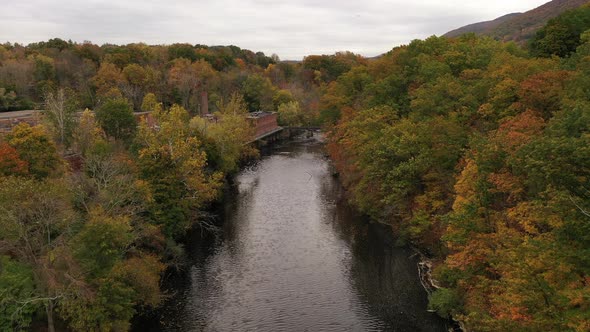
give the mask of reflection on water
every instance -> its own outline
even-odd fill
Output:
[[[186,331],[445,331],[445,324],[433,314],[426,312],[426,296],[418,280],[416,262],[410,250],[392,247],[393,240],[387,228],[367,223],[357,216],[341,199],[341,189],[329,173],[327,160],[322,155],[321,146],[313,141],[285,145],[237,175],[235,191],[227,195],[223,220],[223,231],[217,237],[201,238],[200,233],[195,235],[192,247],[188,248],[192,266],[188,278],[166,305],[160,318],[160,326],[152,326],[153,330]]]

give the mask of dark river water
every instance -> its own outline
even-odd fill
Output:
[[[410,249],[395,247],[393,237],[387,227],[369,223],[357,214],[344,202],[339,184],[330,174],[328,161],[324,156],[321,144],[313,139],[276,146],[272,153],[239,173],[235,179],[235,186],[226,196],[220,223],[222,230],[216,235],[193,232],[186,249],[190,260],[189,273],[173,287],[173,294],[153,321],[137,330],[194,331],[446,331],[445,322],[426,310],[427,298],[417,275],[417,259]]]

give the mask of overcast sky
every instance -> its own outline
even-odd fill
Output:
[[[80,42],[88,40],[98,44],[108,43],[125,44],[135,42],[144,42],[150,44],[169,44],[177,42],[213,45],[234,45],[255,51],[262,51],[269,55],[275,52],[282,59],[300,59],[306,54],[327,54],[346,50],[368,56],[381,54],[400,44],[405,44],[414,39],[443,34],[448,31],[464,25],[494,18],[508,13],[525,11],[539,6],[549,0],[445,0],[424,0],[420,1],[402,0],[380,1],[376,0],[213,0],[4,0],[0,12],[0,42],[12,42],[27,43],[45,40],[55,37]]]

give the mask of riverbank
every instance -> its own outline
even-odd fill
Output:
[[[412,250],[420,257],[420,261],[417,265],[418,269],[418,274],[422,285],[429,296],[435,291],[440,288],[437,282],[432,275],[433,267],[433,263],[432,259],[427,256],[421,251],[417,247],[411,246]],[[451,315],[448,319],[450,325],[449,327],[449,331],[456,332],[468,332],[464,325],[461,321],[455,320]]]
[[[419,259],[416,265],[417,269],[417,274],[424,291],[430,296],[435,290],[440,288],[437,282],[432,275],[433,265],[433,260],[426,254],[416,246],[409,244],[408,247],[415,253],[411,256],[418,256]],[[448,330],[455,332],[467,332],[463,324],[459,321],[454,320],[451,316],[448,319]],[[330,160],[329,165],[330,173],[334,178],[338,178],[339,174],[335,166],[334,166]],[[393,229],[391,225],[380,220],[370,220],[376,222],[393,231]],[[345,192],[346,189],[342,188]]]

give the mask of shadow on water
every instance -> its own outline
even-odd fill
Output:
[[[330,176],[328,160],[324,156],[321,145],[314,139],[275,146],[273,152],[239,173],[233,187],[226,195],[220,219],[222,230],[218,235],[208,234],[202,236],[200,230],[191,233],[187,245],[190,267],[186,276],[173,280],[172,295],[153,316],[135,324],[136,331],[419,331],[446,331],[445,321],[426,311],[427,300],[417,275],[417,259],[410,249],[396,247],[390,229],[382,225],[369,223],[344,202],[340,185]]]

